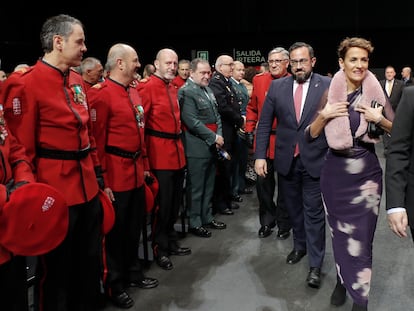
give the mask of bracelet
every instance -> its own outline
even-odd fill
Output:
[[[379,125],[384,118],[384,117],[382,114],[379,119],[379,120],[374,124]]]

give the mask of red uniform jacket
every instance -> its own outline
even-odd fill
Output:
[[[103,83],[97,84],[88,90],[87,94],[91,109],[91,116],[93,124],[93,131],[95,138],[99,157],[104,174],[105,185],[118,192],[125,191],[141,187],[144,183],[144,170],[149,170],[149,166],[145,148],[144,133],[144,112],[141,99],[135,87],[126,87],[116,82],[108,77]],[[116,147],[114,151],[109,150],[112,147]]]
[[[186,83],[186,79],[185,81],[181,76],[178,75],[170,82],[174,85],[179,89],[180,88]]]
[[[37,181],[46,183],[61,191],[69,206],[87,202],[97,195],[98,189],[94,167],[99,165],[95,143],[90,127],[89,109],[84,89],[84,83],[82,77],[73,70],[63,73],[58,69],[40,60],[30,69],[18,78],[5,82],[0,102],[2,99],[5,106],[5,117],[11,130],[26,149],[30,162],[34,165]],[[56,153],[75,154],[88,149],[92,150],[84,158],[77,160],[66,160],[53,158],[39,157],[39,150],[49,149]]]
[[[34,182],[34,176],[32,170],[32,168],[26,155],[24,147],[18,143],[16,139],[4,125],[0,125],[0,148],[0,159],[1,157],[0,166],[0,211],[7,199],[7,193],[5,184],[13,178],[15,183],[22,181]],[[11,255],[7,250],[0,245],[0,264],[9,261]],[[0,114],[2,114],[1,110]]]
[[[256,75],[253,79],[253,88],[251,97],[246,109],[246,123],[245,132],[254,132],[257,126],[265,99],[271,82],[275,79],[270,73],[266,72],[261,74]],[[274,159],[274,154],[276,137],[275,132],[277,124],[276,118],[272,126],[272,130],[267,151],[267,157],[270,159]],[[289,72],[286,76],[290,76]]]
[[[148,157],[151,169],[162,170],[172,170],[185,168],[186,163],[184,149],[181,136],[181,130],[180,109],[177,96],[177,88],[173,85],[165,81],[156,75],[152,75],[146,82],[140,82],[137,87],[142,98],[145,115],[145,139]]]

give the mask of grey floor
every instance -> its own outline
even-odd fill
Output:
[[[257,198],[255,193],[250,195],[243,195],[244,201],[233,216],[217,216],[217,219],[227,223],[228,229],[220,231],[213,231],[213,235],[210,239],[201,238],[188,234],[180,240],[181,245],[191,247],[193,253],[188,256],[171,256],[175,269],[168,271],[162,270],[153,262],[145,274],[160,281],[158,288],[147,290],[132,288],[129,292],[135,301],[135,305],[129,310],[152,311],[182,311],[186,310],[209,311],[304,311],[351,310],[352,301],[349,297],[344,306],[334,307],[329,304],[330,295],[336,282],[336,277],[329,235],[327,238],[327,249],[324,265],[322,269],[323,281],[320,290],[307,287],[305,280],[308,270],[307,256],[294,266],[285,263],[286,257],[292,248],[292,238],[282,241],[277,240],[274,234],[264,239],[258,239],[257,232],[259,228]],[[413,258],[414,250],[411,238],[400,239],[393,235],[386,225],[384,202],[384,196],[375,238],[373,260],[373,275],[369,306],[370,311],[387,311],[414,310],[414,262]],[[385,162],[381,146],[379,146],[378,154],[383,166]],[[104,311],[120,310],[109,303]]]

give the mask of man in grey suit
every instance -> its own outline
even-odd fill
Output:
[[[385,173],[386,199],[386,204],[388,223],[391,230],[399,237],[407,237],[406,226],[410,226],[412,239],[414,240],[414,179],[413,175],[414,169],[414,154],[413,150],[414,146],[414,86],[409,86],[404,88],[400,102],[394,118],[388,150]]]
[[[292,76],[278,79],[272,81],[265,101],[257,129],[255,157],[255,170],[260,177],[273,172],[267,172],[266,151],[274,117],[278,120],[276,129],[277,137],[275,147],[274,169],[278,174],[278,179],[292,226],[293,232],[293,249],[287,257],[287,264],[296,264],[308,253],[310,269],[306,280],[309,287],[319,288],[321,283],[321,268],[325,253],[325,216],[320,189],[320,173],[328,147],[324,134],[311,141],[305,140],[304,130],[312,121],[317,112],[321,98],[330,85],[331,78],[312,72],[316,61],[313,48],[304,42],[296,42],[289,49],[290,63]],[[300,90],[301,97],[296,101],[296,90]]]
[[[181,119],[185,127],[183,133],[183,139],[187,163],[187,174],[186,193],[189,212],[189,231],[197,236],[207,238],[211,236],[211,232],[207,229],[225,229],[227,225],[222,222],[215,220],[212,215],[212,200],[215,182],[216,168],[216,159],[215,155],[216,149],[224,144],[224,140],[222,136],[222,125],[220,116],[217,109],[217,104],[213,92],[208,86],[212,74],[210,64],[204,59],[197,58],[191,61],[190,70],[190,76],[182,87],[178,90],[178,97],[181,109]]]
[[[387,66],[385,69],[385,79],[379,80],[380,84],[384,91],[395,113],[402,94],[402,92],[405,86],[404,82],[401,80],[395,79],[396,73],[394,66]],[[390,137],[388,134],[384,134],[382,138],[383,138],[384,150],[384,155],[387,156],[388,148],[389,141]]]

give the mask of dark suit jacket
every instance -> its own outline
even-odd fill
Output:
[[[310,79],[309,87],[299,125],[296,119],[293,96],[293,76],[273,80],[271,84],[266,98],[258,125],[257,131],[255,157],[257,159],[265,159],[267,146],[269,139],[269,134],[275,117],[277,118],[276,139],[274,166],[276,171],[283,175],[288,175],[293,159],[294,151],[296,143],[299,142],[301,160],[307,171],[312,177],[319,178],[321,170],[328,147],[325,137],[323,133],[316,139],[309,141],[305,138],[304,132],[306,127],[311,123],[315,116],[319,107],[320,101],[324,93],[330,85],[331,78],[313,73]]]
[[[382,79],[384,80],[380,80],[380,84],[383,89],[386,96],[387,96],[394,111],[395,112],[401,97],[403,88],[405,87],[404,83],[402,80],[394,79],[393,88],[392,86],[391,96],[388,97],[388,95],[385,88],[386,83],[386,79]]]
[[[221,73],[215,71],[210,81],[209,86],[212,90],[215,96],[218,106],[218,111],[221,117],[223,131],[224,145],[223,147],[228,151],[232,151],[237,134],[237,130],[243,126],[244,121],[241,114],[241,106],[237,99],[237,95],[232,85],[231,81],[226,79]]]
[[[386,209],[397,207],[406,207],[411,226],[414,226],[414,133],[414,86],[405,87],[394,119],[386,162],[385,178],[386,192]]]
[[[407,86],[413,85],[413,78],[410,78],[406,80],[403,80],[404,85]]]

